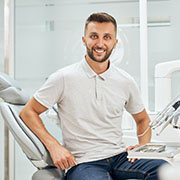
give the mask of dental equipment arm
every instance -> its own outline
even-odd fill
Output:
[[[155,129],[161,126],[161,128],[159,132],[158,131],[157,135],[160,135],[165,128],[170,124],[172,124],[174,128],[180,128],[180,126],[177,125],[179,119],[180,113],[180,94],[179,96],[172,100],[165,108],[165,109],[162,110],[155,118],[153,122],[151,122],[150,127],[153,129]]]

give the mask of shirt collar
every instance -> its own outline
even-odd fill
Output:
[[[94,72],[92,68],[90,67],[85,58],[82,60],[82,65],[85,73],[86,73],[89,78],[92,78],[98,76],[102,78],[104,80],[106,80],[110,75],[111,70],[112,72],[112,64],[110,61],[109,67],[106,71],[98,75]]]

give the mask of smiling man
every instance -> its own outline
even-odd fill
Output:
[[[112,63],[109,58],[117,43],[117,25],[115,19],[110,15],[106,13],[93,13],[88,18],[85,25],[84,35],[82,39],[87,51],[82,61],[59,70],[50,76],[45,84],[34,94],[33,98],[29,101],[21,112],[20,115],[23,120],[45,145],[49,152],[56,167],[67,171],[66,180],[110,180],[131,179],[158,180],[157,169],[166,162],[162,160],[128,160],[126,149],[122,144],[122,130],[121,123],[124,109],[131,113],[136,123],[138,139],[140,145],[150,142],[151,136],[151,131],[149,127],[149,118],[143,104],[136,84],[132,77]],[[39,116],[43,112],[55,104],[57,104],[61,123],[60,121],[63,137],[63,145],[58,142],[45,128]]]

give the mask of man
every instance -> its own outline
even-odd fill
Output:
[[[20,114],[20,116],[23,120],[41,140],[48,150],[56,167],[64,170],[68,170],[66,176],[67,180],[107,180],[111,179],[115,180],[133,178],[151,180],[157,180],[157,168],[165,162],[162,160],[132,160],[128,161],[127,157],[127,153],[125,149],[122,145],[122,133],[121,124],[124,108],[131,113],[137,125],[137,133],[140,146],[149,142],[151,137],[151,131],[149,127],[149,119],[141,100],[137,86],[133,79],[126,73],[110,62],[109,57],[117,42],[116,36],[117,32],[117,25],[115,19],[107,13],[94,13],[88,17],[85,26],[84,36],[82,39],[87,51],[84,59],[80,62],[59,70],[50,76],[45,84],[36,92],[34,96],[26,105]],[[59,114],[60,118],[64,144],[62,145],[53,137],[48,133],[39,116],[43,112],[55,104],[58,105]],[[133,147],[129,147],[131,150]]]

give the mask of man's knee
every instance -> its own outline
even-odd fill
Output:
[[[99,167],[98,167],[91,165],[84,163],[86,164],[80,164],[72,168],[67,172],[66,176],[66,180],[112,180],[112,179],[107,171]]]

